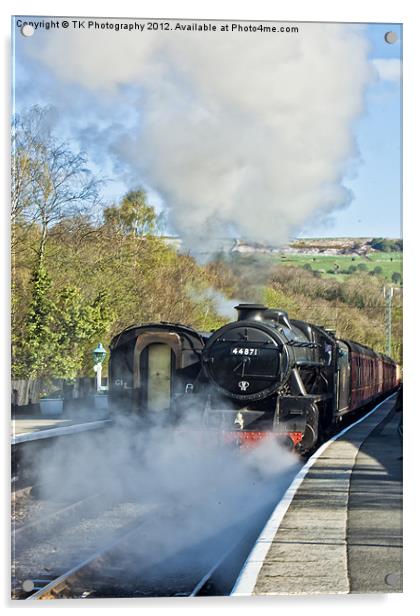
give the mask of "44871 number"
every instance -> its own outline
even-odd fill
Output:
[[[231,352],[231,354],[235,355],[254,356],[258,355],[259,348],[247,347],[232,347]]]

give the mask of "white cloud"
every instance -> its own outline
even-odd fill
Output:
[[[401,79],[402,71],[402,63],[400,59],[384,59],[374,59],[371,61],[380,79],[387,81],[398,81]]]

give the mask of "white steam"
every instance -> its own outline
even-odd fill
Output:
[[[218,314],[231,320],[237,320],[237,313],[235,309],[237,305],[245,302],[242,300],[226,297],[223,293],[212,287],[209,287],[201,290],[194,289],[190,289],[190,296],[193,300],[202,302],[205,301],[213,305]]]
[[[77,95],[76,83],[101,97],[114,97],[117,106],[126,86],[138,88],[138,125],[113,141],[112,150],[119,162],[125,161],[132,183],[143,181],[163,196],[169,211],[169,222],[193,251],[212,239],[229,235],[281,245],[309,219],[346,205],[352,197],[342,183],[348,162],[358,156],[351,126],[362,111],[364,91],[374,71],[367,61],[367,43],[360,26],[301,23],[296,34],[264,33],[189,33],[174,31],[131,33],[79,30],[63,33],[50,33],[34,46],[33,54],[52,70],[57,78],[70,84],[73,96]]]
[[[91,533],[98,533],[98,540],[105,541],[99,532],[107,519],[106,510],[118,502],[123,527],[124,517],[130,510],[130,504],[138,503],[151,510],[153,515],[138,518],[144,529],[144,539],[132,545],[132,553],[148,564],[154,564],[163,584],[165,563],[169,557],[175,557],[176,570],[171,573],[175,576],[192,567],[197,558],[207,560],[219,555],[256,525],[256,517],[265,509],[265,517],[284,492],[300,465],[297,455],[280,447],[274,435],[270,435],[256,448],[247,452],[223,444],[222,432],[205,430],[200,424],[195,408],[175,427],[169,427],[157,413],[153,425],[146,427],[137,417],[118,416],[112,429],[105,433],[89,432],[79,438],[76,446],[65,438],[59,439],[59,443],[42,451],[34,460],[29,460],[37,470],[43,498],[54,501],[62,498],[70,502],[76,502],[82,494],[102,494],[103,512],[95,510],[96,524],[91,525]],[[56,550],[59,546],[61,560],[67,566],[75,564],[67,561],[73,552],[74,532],[66,539],[69,523],[63,518],[62,528],[56,528],[54,532]],[[123,578],[136,573],[132,564],[120,572]],[[201,554],[201,545],[206,541],[211,543],[211,553]],[[46,545],[43,566],[56,557],[50,553]],[[187,550],[189,555],[184,562],[181,555]]]

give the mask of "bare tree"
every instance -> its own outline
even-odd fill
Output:
[[[74,151],[68,142],[58,140],[53,133],[49,120],[51,109],[35,106],[23,115],[15,117],[12,128],[12,224],[22,223],[38,225],[40,232],[37,253],[39,264],[43,262],[49,229],[65,218],[81,212],[98,201],[98,192],[100,181],[94,178],[87,166],[87,157],[85,153]]]

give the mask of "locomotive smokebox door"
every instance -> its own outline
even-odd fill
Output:
[[[206,375],[214,387],[223,394],[236,400],[247,401],[260,400],[275,392],[286,380],[289,374],[290,353],[281,334],[273,328],[262,322],[256,320],[252,321],[240,321],[226,325],[212,335],[207,344],[203,353],[203,365]]]

